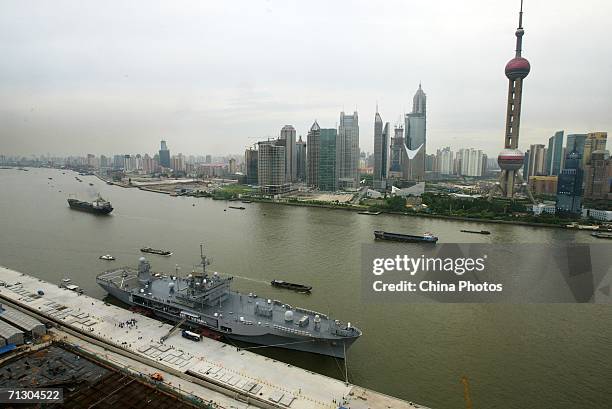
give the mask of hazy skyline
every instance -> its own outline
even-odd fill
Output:
[[[260,0],[225,2],[151,2],[3,1],[0,5],[0,154],[152,153],[159,149],[159,140],[166,139],[172,153],[209,154],[241,153],[248,144],[278,135],[284,124],[292,124],[304,139],[315,118],[322,127],[337,127],[340,111],[359,111],[361,149],[372,153],[376,102],[383,120],[395,126],[412,107],[412,98],[421,80],[428,99],[428,153],[442,146],[479,148],[494,156],[502,147],[507,88],[504,67],[513,54],[520,1],[356,1],[306,2]],[[525,150],[531,143],[544,143],[558,130],[574,133],[612,130],[612,54],[607,40],[612,3],[602,0],[582,2],[525,0],[524,54],[533,67],[525,82],[519,149]]]

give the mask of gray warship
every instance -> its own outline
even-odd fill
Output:
[[[351,324],[332,319],[321,313],[292,306],[277,300],[261,298],[252,293],[244,294],[231,290],[232,276],[221,277],[216,271],[209,275],[206,267],[210,264],[201,247],[201,272],[194,272],[182,278],[176,274],[153,273],[147,260],[141,256],[137,269],[125,267],[100,273],[96,279],[97,283],[111,295],[129,305],[148,310],[157,316],[205,333],[211,331],[221,334],[227,338],[259,345],[279,347],[341,358],[345,357],[346,351],[363,333]]]

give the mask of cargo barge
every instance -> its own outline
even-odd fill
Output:
[[[396,233],[392,233],[383,231],[374,231],[375,239],[382,240],[403,242],[428,243],[436,243],[439,238],[430,233],[426,233],[420,236]]]
[[[312,286],[305,285],[292,283],[281,280],[271,280],[271,286],[279,288],[283,288],[299,292],[308,292],[308,293],[312,290]]]
[[[159,255],[168,257],[172,255],[173,254],[171,251],[159,249],[154,249],[150,247],[144,247],[140,249],[141,252]]]
[[[113,209],[111,203],[105,200],[101,197],[99,197],[92,202],[87,202],[71,198],[67,199],[67,201],[71,209],[79,210],[97,214],[109,214]]]
[[[487,235],[491,234],[491,232],[486,230],[474,231],[476,230],[460,230],[461,232],[468,233],[478,234]]]

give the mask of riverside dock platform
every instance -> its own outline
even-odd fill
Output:
[[[392,397],[243,350],[239,350],[227,344],[207,338],[195,342],[174,334],[163,342],[159,340],[172,329],[171,325],[69,290],[20,272],[0,267],[0,303],[6,303],[56,327],[50,331],[72,345],[116,365],[126,367],[140,374],[163,373],[165,385],[221,408],[280,408],[303,409],[327,408],[374,409],[380,408],[415,409],[429,409],[424,406]]]

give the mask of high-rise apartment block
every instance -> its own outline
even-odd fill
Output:
[[[286,153],[284,144],[277,143],[277,140],[272,140],[268,141],[263,141],[258,143],[258,159],[257,163],[258,169],[258,184],[261,192],[265,194],[274,195],[285,193],[290,190],[290,185],[286,179],[286,169],[285,167]]]

